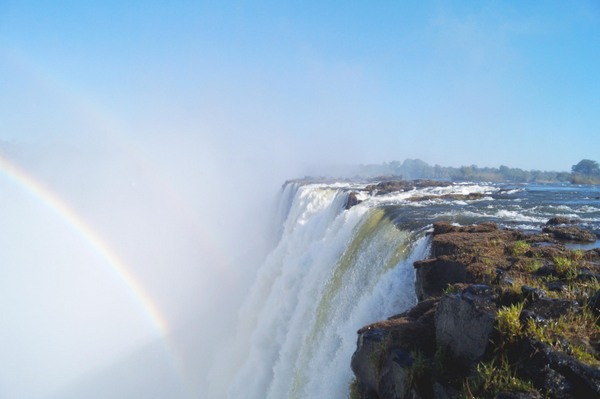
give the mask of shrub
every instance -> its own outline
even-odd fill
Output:
[[[522,330],[521,322],[519,318],[523,308],[523,302],[515,305],[501,307],[497,312],[497,328],[501,335],[504,343],[514,343],[521,335]]]
[[[578,274],[578,268],[576,262],[569,258],[564,256],[556,256],[552,259],[557,273],[562,276],[566,278],[567,280],[571,280],[576,278]]]

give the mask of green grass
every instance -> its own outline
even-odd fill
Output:
[[[528,243],[524,241],[520,240],[514,242],[512,247],[510,250],[511,254],[516,257],[524,255],[530,248],[531,247],[529,243]]]
[[[572,280],[576,278],[578,274],[578,263],[569,257],[565,256],[555,256],[552,260],[554,264],[557,273],[563,277],[568,280]]]
[[[526,328],[527,333],[531,335],[538,340],[550,346],[554,349],[567,353],[583,363],[596,367],[600,366],[600,360],[594,350],[585,343],[592,334],[600,332],[600,328],[597,324],[598,318],[594,316],[590,310],[585,308],[579,313],[570,313],[558,319],[548,323],[537,323],[533,320],[528,321]],[[567,343],[561,338],[565,338]]]
[[[462,397],[468,399],[491,399],[501,392],[536,392],[531,382],[523,380],[517,377],[506,358],[501,358],[500,361],[482,362],[477,365],[475,378],[466,380],[463,384],[463,390]]]
[[[408,382],[410,386],[414,386],[418,380],[422,378],[431,368],[431,366],[426,357],[419,351],[414,351],[410,353],[413,361],[412,365],[408,369]]]
[[[534,273],[540,269],[543,265],[542,261],[538,259],[528,259],[524,264],[524,269],[529,273]]]
[[[497,312],[497,328],[501,335],[504,343],[514,343],[522,336],[522,326],[519,318],[523,308],[523,302],[515,305],[501,307]]]
[[[456,284],[448,284],[444,290],[443,291],[444,295],[449,295],[458,293],[462,292],[462,289],[460,285]]]

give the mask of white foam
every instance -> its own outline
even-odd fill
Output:
[[[381,218],[368,223],[370,217],[377,217],[379,211],[372,210],[372,204],[360,204],[345,212],[342,207],[347,193],[327,186],[307,186],[299,188],[284,226],[280,242],[260,269],[250,297],[242,311],[238,340],[233,351],[237,356],[238,368],[231,380],[228,398],[242,397],[254,399],[278,398],[346,397],[352,374],[349,367],[351,355],[356,348],[356,330],[366,324],[406,309],[415,302],[413,263],[416,257],[424,257],[427,240],[421,239],[410,257],[388,269],[388,263],[396,257],[397,246],[408,242],[410,235],[397,229],[390,221]],[[346,264],[339,263],[352,240],[360,247],[346,259]],[[360,230],[363,222],[367,231]]]

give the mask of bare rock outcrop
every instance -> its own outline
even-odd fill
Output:
[[[437,308],[435,321],[436,333],[436,347],[447,352],[457,364],[467,369],[471,368],[473,364],[481,360],[484,356],[490,345],[496,319],[496,302],[497,296],[491,287],[483,285],[471,285],[462,292],[443,296]]]
[[[600,265],[599,249],[573,251],[556,242],[555,238],[568,236],[571,241],[577,228],[577,240],[583,240],[589,232],[559,219],[544,228],[545,233],[528,235],[516,230],[502,230],[492,223],[468,226],[457,226],[447,223],[434,223],[430,259],[415,262],[416,276],[415,288],[419,303],[409,311],[364,327],[358,331],[357,350],[351,359],[360,399],[430,399],[448,399],[460,397],[475,397],[495,399],[516,399],[563,398],[600,399]]]

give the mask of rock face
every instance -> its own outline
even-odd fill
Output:
[[[347,210],[351,208],[356,205],[357,205],[362,201],[358,200],[356,192],[350,192],[348,195],[346,202],[345,209]]]
[[[363,389],[368,393],[378,392],[381,362],[385,355],[386,347],[386,341],[390,335],[388,330],[380,328],[369,328],[362,332],[359,332],[359,336],[357,344],[357,349],[352,357],[351,363],[351,367],[358,380],[360,381]]]
[[[570,251],[545,234],[529,235],[513,230],[500,230],[494,223],[460,227],[445,223],[434,223],[430,259],[415,262],[416,276],[415,289],[420,303],[408,311],[362,328],[358,332],[357,349],[352,358],[352,369],[355,375],[358,395],[352,399],[423,398],[445,399],[469,397],[503,399],[574,398],[600,398],[600,281],[600,250]],[[575,228],[561,219],[551,223],[552,232]]]
[[[400,348],[392,348],[389,353],[384,364],[382,365],[381,370],[379,384],[377,391],[380,397],[389,398],[419,398],[420,396],[415,387],[412,386],[413,372],[413,368],[415,365],[415,360],[412,353],[408,350]]]
[[[436,312],[435,324],[436,332],[436,346],[444,350],[456,361],[457,365],[467,368],[474,363],[482,359],[490,344],[496,318],[496,309],[495,302],[496,296],[491,287],[482,285],[473,285],[465,289],[462,293],[446,295],[442,298]]]
[[[433,356],[435,351],[435,310],[438,304],[438,300],[429,300],[421,302],[409,311],[392,317],[387,320],[375,323],[364,327],[358,331],[357,349],[352,357],[351,367],[366,397],[399,398],[419,397],[419,391],[429,391],[430,387],[423,383],[415,384],[419,377],[416,372],[417,353],[426,355]]]
[[[463,263],[454,261],[446,257],[442,257],[423,261],[415,262],[416,274],[416,280],[415,287],[417,298],[421,300],[434,296],[439,296],[448,285],[467,281],[467,274],[466,267]]]

